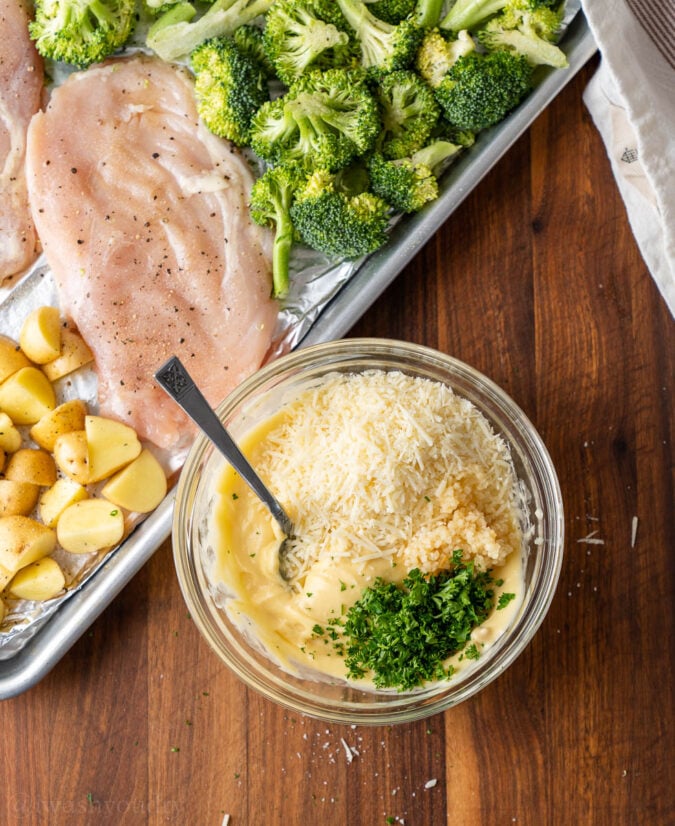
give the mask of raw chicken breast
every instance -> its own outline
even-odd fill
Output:
[[[29,207],[24,168],[26,145],[26,133],[31,117],[40,109],[43,87],[43,63],[28,35],[28,15],[23,0],[3,0],[0,4],[0,283],[27,268],[37,255],[37,238]]]
[[[31,202],[46,257],[56,279],[62,310],[71,318],[95,353],[101,411],[130,423],[140,435],[165,448],[176,447],[192,436],[192,427],[177,406],[154,384],[153,373],[173,353],[179,356],[213,405],[260,365],[269,346],[278,310],[271,293],[271,234],[251,222],[246,202],[254,175],[241,155],[228,143],[212,135],[198,122],[191,79],[185,70],[149,57],[138,56],[109,62],[72,75],[54,92],[46,111],[35,116],[29,129],[27,171]]]

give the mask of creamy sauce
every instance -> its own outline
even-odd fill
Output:
[[[218,499],[211,540],[217,556],[210,577],[235,596],[227,602],[227,610],[234,623],[253,632],[272,658],[289,671],[345,678],[344,660],[311,629],[343,615],[377,577],[399,583],[413,566],[431,574],[445,567],[453,550],[459,546],[481,568],[491,568],[494,579],[504,582],[495,588],[496,600],[501,592],[517,594],[504,610],[495,611],[473,632],[473,640],[482,652],[499,637],[517,612],[523,592],[521,524],[516,480],[505,444],[494,435],[476,409],[441,384],[390,373],[375,373],[372,380],[362,375],[330,379],[326,385],[308,391],[248,434],[239,445],[294,519],[299,539],[297,574],[290,585],[279,576],[279,546],[283,537],[271,514],[228,465],[219,480]],[[402,489],[396,492],[398,506],[407,498],[411,514],[395,513],[389,521],[370,509],[386,511],[379,488],[387,489],[385,498],[393,496],[385,468],[378,482],[378,495],[373,497],[373,479],[363,485],[353,478],[352,462],[336,428],[350,427],[349,442],[358,441],[358,432],[375,419],[378,432],[368,432],[365,441],[369,451],[381,436],[388,449],[397,451],[394,433],[402,421],[415,420],[411,433],[406,434],[404,455],[398,455],[391,468]],[[441,434],[465,428],[470,435],[441,462],[429,458],[436,455],[429,423],[439,423]],[[400,419],[393,415],[383,421],[369,392],[385,398],[393,392],[406,410]],[[332,504],[328,488],[322,489],[322,472],[330,489],[341,491],[340,475],[351,474],[352,496],[341,493]],[[456,478],[435,479],[448,462],[458,470]],[[469,663],[459,653],[447,661],[459,671]],[[320,500],[313,503],[311,490],[303,487],[305,469]],[[485,549],[477,545],[483,537],[490,545],[494,560],[487,564]],[[356,513],[353,524],[345,525],[343,506]],[[297,432],[310,429],[313,435],[305,446]],[[363,537],[358,535],[359,525],[377,521]],[[425,482],[436,495],[421,493],[416,486]],[[413,464],[423,471],[419,476],[410,471]],[[298,473],[292,472],[287,460],[296,464]],[[432,385],[433,395],[419,394]],[[392,536],[401,533],[401,539],[392,545]],[[358,416],[365,406],[365,424]],[[351,423],[343,421],[347,409]],[[496,485],[490,475],[500,476]],[[358,473],[368,475],[364,465]],[[331,436],[336,448],[331,454]]]

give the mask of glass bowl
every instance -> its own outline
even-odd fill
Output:
[[[555,471],[542,440],[521,410],[498,386],[477,371],[454,358],[422,346],[386,339],[346,339],[301,349],[271,362],[237,387],[218,408],[219,417],[237,440],[300,392],[336,372],[351,373],[374,369],[394,371],[442,382],[477,407],[508,446],[519,483],[525,494],[525,518],[530,530],[523,534],[523,598],[508,627],[474,664],[445,681],[408,692],[362,689],[345,681],[308,679],[282,670],[249,635],[242,634],[223,607],[223,591],[212,583],[209,576],[215,552],[209,537],[217,496],[216,485],[225,461],[204,436],[199,435],[191,449],[178,482],[173,525],[174,557],[179,583],[190,614],[211,648],[245,684],[285,707],[326,721],[360,725],[405,722],[429,716],[470,698],[499,676],[528,645],[544,618],[552,600],[562,564],[564,531],[562,499]]]

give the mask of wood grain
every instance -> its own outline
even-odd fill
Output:
[[[559,473],[565,505],[566,553],[559,588],[550,611],[535,639],[511,668],[474,699],[426,721],[392,727],[370,728],[329,725],[286,712],[244,688],[209,652],[189,618],[174,576],[170,544],[166,543],[40,685],[0,705],[4,791],[0,798],[0,824],[188,824],[218,826],[229,813],[231,826],[347,824],[371,826],[393,820],[411,826],[532,824],[657,825],[675,822],[673,758],[673,548],[673,322],[639,255],[602,145],[583,105],[581,94],[597,63],[593,61],[559,96],[353,329],[351,335],[386,336],[429,344],[470,363],[502,385],[531,418],[547,444]],[[359,753],[350,764],[342,740]],[[632,546],[632,517],[638,517],[637,539]],[[584,543],[589,534],[604,544]]]

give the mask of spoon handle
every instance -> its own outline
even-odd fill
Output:
[[[292,522],[281,505],[265,485],[232,438],[191,377],[177,356],[173,356],[155,372],[155,378],[159,384],[168,394],[198,426],[262,501],[266,504],[287,537],[292,531]]]

